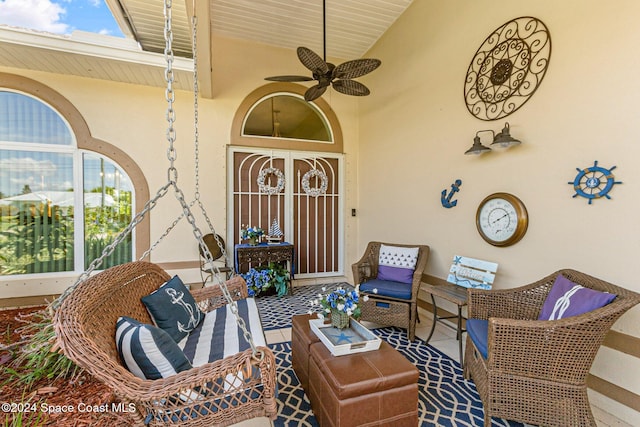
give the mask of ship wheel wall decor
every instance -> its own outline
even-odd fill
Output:
[[[504,118],[519,109],[534,94],[544,77],[549,63],[551,52],[551,41],[549,31],[543,22],[533,17],[520,17],[506,23],[489,35],[474,55],[467,72],[464,90],[466,105],[470,113],[479,119],[487,121]]]
[[[615,184],[621,184],[621,181],[616,181],[613,172],[616,166],[607,169],[597,165],[599,161],[594,161],[594,165],[583,169],[577,168],[578,173],[573,181],[567,183],[571,184],[576,192],[573,196],[574,198],[578,196],[586,198],[590,205],[594,199],[604,197],[611,200],[609,193]]]

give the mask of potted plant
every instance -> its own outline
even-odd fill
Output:
[[[241,230],[241,236],[242,240],[248,240],[250,245],[254,246],[258,244],[260,239],[264,235],[264,231],[262,228],[253,226],[254,227],[248,227],[250,226],[244,227]]]
[[[352,290],[347,290],[339,285],[334,291],[324,295],[319,295],[320,299],[312,302],[315,304],[320,304],[323,309],[322,317],[329,315],[331,319],[332,326],[341,329],[348,327],[350,322],[348,318],[353,317],[357,320],[361,314],[361,310],[359,306],[359,291],[358,287]],[[326,292],[326,287],[322,287],[323,292]]]
[[[288,283],[290,279],[289,271],[282,265],[271,261],[268,265],[249,269],[247,273],[241,274],[247,284],[249,296],[258,296],[267,293],[273,289],[279,296],[286,295],[288,288]]]

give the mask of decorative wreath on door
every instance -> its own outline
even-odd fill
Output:
[[[311,169],[303,175],[302,180],[302,187],[305,193],[310,196],[315,197],[325,194],[328,188],[328,179],[325,173],[317,169]],[[310,186],[310,179],[315,176],[320,182],[320,186],[312,188]]]
[[[257,179],[258,188],[261,193],[265,193],[270,195],[274,195],[280,193],[284,189],[285,185],[285,178],[283,173],[280,169],[273,167],[261,169]],[[268,185],[265,181],[269,175],[273,175],[278,179],[275,186]]]

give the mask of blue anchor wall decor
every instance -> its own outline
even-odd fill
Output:
[[[446,189],[442,191],[441,196],[441,202],[443,207],[447,208],[451,208],[457,205],[457,200],[451,201],[451,199],[455,193],[459,191],[459,187],[461,186],[462,182],[459,178],[451,185],[451,189],[448,195]]]

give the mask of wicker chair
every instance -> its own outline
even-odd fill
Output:
[[[256,361],[250,349],[230,357],[184,371],[170,377],[156,380],[144,380],[135,376],[121,364],[115,345],[115,330],[117,317],[128,316],[149,324],[151,319],[140,298],[152,292],[171,277],[157,265],[145,262],[132,262],[107,269],[83,282],[63,300],[55,315],[54,324],[59,344],[69,358],[96,378],[109,386],[123,402],[135,404],[138,424],[204,426],[233,424],[253,417],[266,416],[273,419],[277,416],[276,391],[276,361],[271,349],[259,347],[265,357]],[[226,301],[219,286],[210,286],[191,292],[203,311],[209,311],[224,305]],[[242,277],[235,277],[226,283],[234,299],[247,297],[247,287]],[[189,395],[192,390],[197,390],[202,398],[185,400],[175,397]],[[249,372],[239,381],[233,381],[240,372]]]
[[[476,289],[468,289],[468,318],[488,320],[487,359],[483,357],[468,334],[466,343],[464,373],[465,377],[474,381],[483,403],[485,414],[484,425],[491,426],[491,417],[499,417],[536,425],[555,426],[596,426],[588,401],[586,380],[596,354],[607,332],[616,320],[629,309],[640,302],[640,294],[625,289],[573,270],[561,270],[534,283],[513,289],[485,291]],[[556,277],[560,273],[571,281],[584,287],[617,295],[614,301],[604,307],[576,316],[550,321],[537,320],[542,307]]]
[[[355,284],[361,284],[378,277],[379,255],[381,245],[404,247],[419,248],[417,261],[411,286],[411,297],[407,299],[402,299],[371,293],[361,292],[369,297],[367,301],[360,300],[361,320],[369,321],[381,325],[398,327],[407,329],[409,341],[413,341],[415,337],[415,326],[418,319],[417,300],[421,279],[427,263],[430,247],[425,245],[412,245],[376,242],[370,242],[367,247],[361,259],[352,266],[353,275]]]

